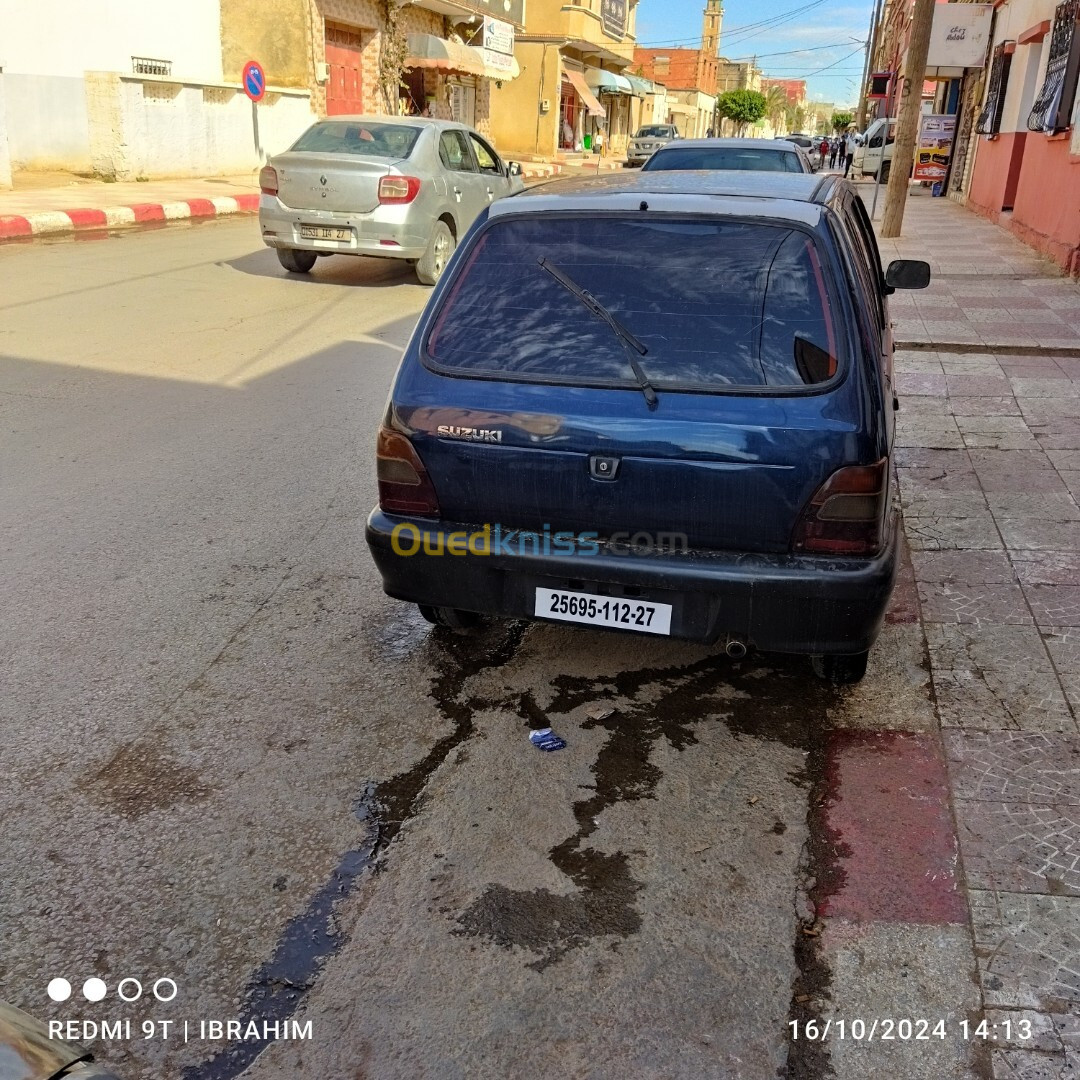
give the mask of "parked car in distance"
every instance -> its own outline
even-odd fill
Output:
[[[337,116],[316,122],[286,152],[273,156],[260,173],[260,224],[263,241],[275,250],[282,266],[291,273],[309,273],[318,257],[338,254],[403,259],[413,264],[422,284],[433,285],[440,277],[456,245],[482,211],[496,201],[523,188],[520,164],[503,161],[486,139],[468,127],[450,121],[405,117]]]
[[[861,679],[894,583],[898,540],[891,462],[894,434],[889,295],[895,288],[921,288],[930,280],[926,262],[896,261],[883,271],[868,216],[852,185],[834,175],[649,171],[547,184],[492,205],[428,303],[399,366],[377,442],[379,504],[368,517],[367,541],[389,596],[417,604],[430,622],[463,627],[480,614],[568,622],[719,644],[733,657],[758,650],[810,654],[819,675],[838,683]]]
[[[628,142],[627,151],[627,165],[634,166],[643,164],[656,150],[681,137],[674,125],[660,124],[642,126]]]
[[[700,170],[732,170],[800,173],[810,173],[814,171],[806,154],[799,146],[773,140],[746,138],[715,138],[708,139],[683,140],[658,149],[642,166],[643,171]]]
[[[802,133],[791,133],[783,136],[775,136],[776,139],[793,143],[803,149],[809,159],[814,170],[820,169],[822,163],[819,148],[821,138],[814,138]]]

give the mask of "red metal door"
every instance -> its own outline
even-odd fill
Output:
[[[345,27],[326,24],[325,59],[329,67],[329,81],[327,85],[327,115],[359,114],[364,112],[362,76],[362,37],[360,31]]]

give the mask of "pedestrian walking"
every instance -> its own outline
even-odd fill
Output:
[[[830,168],[835,168],[840,150],[840,141],[839,137],[834,137],[830,143],[830,160],[829,164]]]
[[[851,129],[847,134],[844,141],[844,149],[843,174],[845,179],[849,177],[853,160],[857,146],[858,145],[855,132]]]
[[[827,138],[823,137],[818,149],[819,149],[819,167],[824,169],[830,145]]]

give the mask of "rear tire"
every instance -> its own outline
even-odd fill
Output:
[[[815,675],[824,681],[837,685],[849,685],[859,683],[866,673],[869,651],[850,655],[811,656],[811,662]]]
[[[310,272],[318,257],[317,253],[288,248],[277,248],[276,252],[280,265],[290,273],[303,274]]]
[[[445,221],[440,220],[435,223],[426,251],[415,266],[415,272],[420,284],[433,286],[438,282],[453,252],[456,245],[452,232]]]
[[[427,605],[417,604],[418,609],[421,615],[425,620],[434,625],[454,629],[471,629],[481,624],[481,617],[475,613],[447,607],[435,607]]]

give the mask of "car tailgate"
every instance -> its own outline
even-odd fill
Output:
[[[369,160],[346,155],[293,152],[280,155],[271,162],[278,174],[278,198],[286,206],[299,209],[313,209],[351,213],[368,213],[379,204],[378,189],[380,179],[395,170],[396,162],[386,159]]]
[[[639,533],[651,534],[639,542],[695,548],[777,553],[788,551],[792,531],[807,500],[832,471],[864,454],[855,426],[829,417],[829,396],[773,399],[662,394],[658,411],[650,412],[636,390],[588,391],[590,405],[606,397],[605,407],[575,412],[573,390],[522,384],[484,385],[485,403],[495,396],[506,402],[504,409],[470,409],[466,381],[440,379],[460,405],[410,408],[403,397],[396,404],[394,426],[408,432],[433,481],[444,519],[515,529],[590,532],[627,541]]]

